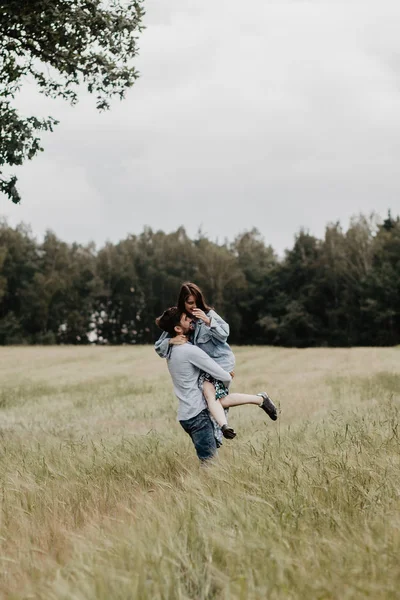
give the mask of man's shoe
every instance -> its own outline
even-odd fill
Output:
[[[236,436],[236,432],[230,427],[227,425],[223,425],[221,428],[222,433],[225,438],[228,439],[232,439]]]
[[[263,399],[261,405],[260,403],[260,408],[262,408],[268,415],[273,421],[277,420],[277,410],[274,404],[271,399],[266,392],[263,392],[256,395],[259,396]]]

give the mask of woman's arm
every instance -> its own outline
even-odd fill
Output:
[[[207,314],[200,309],[193,309],[193,313],[196,318],[200,321],[204,323],[209,330],[210,335],[212,340],[217,343],[224,343],[226,342],[230,332],[229,326],[214,310],[210,310]]]
[[[156,342],[154,346],[154,348],[157,354],[162,358],[168,358],[171,348],[169,341],[170,341],[171,337],[167,332],[163,332],[160,337]]]
[[[210,321],[210,331],[212,339],[217,342],[221,343],[225,343],[229,337],[230,329],[228,324],[212,309],[208,314]]]
[[[174,345],[182,345],[188,341],[186,336],[182,335],[177,335],[172,338],[167,332],[163,332],[163,333],[157,341],[154,346],[156,353],[162,358],[170,358],[171,346]]]

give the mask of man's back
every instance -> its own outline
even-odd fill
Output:
[[[178,420],[187,420],[195,416],[207,407],[203,394],[198,385],[198,380],[201,370],[208,372],[214,377],[228,383],[231,379],[230,375],[215,363],[205,352],[189,343],[173,346],[170,357],[167,361],[168,366],[173,382],[175,393],[179,401],[178,412]]]

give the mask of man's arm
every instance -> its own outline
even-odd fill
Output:
[[[216,379],[228,384],[233,380],[230,374],[219,366],[218,364],[201,349],[195,346],[188,345],[187,348],[188,354],[188,358],[191,363],[202,370],[208,373]]]

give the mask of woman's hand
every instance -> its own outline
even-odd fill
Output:
[[[235,376],[235,371],[231,371],[233,372],[230,372],[230,374],[232,378],[232,380]]]
[[[205,313],[205,312],[198,308],[196,308],[192,310],[192,312],[193,316],[200,320],[204,321],[207,326],[210,326],[211,322],[211,320]]]
[[[181,334],[170,339],[169,342],[170,345],[181,345],[187,342],[188,341],[186,336]]]

